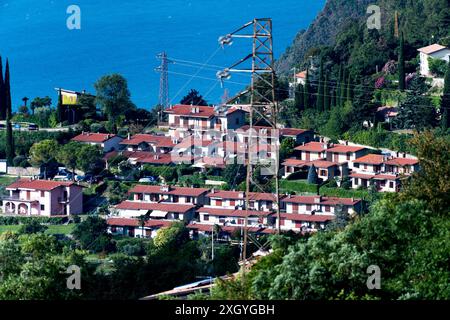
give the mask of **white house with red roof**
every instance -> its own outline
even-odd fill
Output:
[[[175,105],[163,111],[169,115],[169,133],[171,137],[183,138],[197,132],[215,131],[221,134],[226,132],[231,129],[237,129],[245,123],[245,111],[232,107],[222,112],[218,111],[215,107],[207,106],[179,105]]]
[[[127,158],[130,164],[137,165],[141,166],[141,168],[145,165],[166,166],[171,164],[176,163],[177,159],[170,153],[169,154],[163,153],[157,153],[145,151],[124,151],[120,154]]]
[[[362,209],[362,201],[358,199],[316,196],[291,196],[289,195],[281,200],[285,205],[286,209],[284,213],[281,214],[280,227],[283,230],[287,230],[313,232],[325,228],[326,224],[335,219],[335,214],[337,210],[342,210],[342,212],[352,215],[359,213]]]
[[[308,130],[293,128],[285,128],[275,129],[271,127],[267,126],[253,126],[252,141],[255,143],[261,140],[269,144],[276,141],[281,141],[282,138],[292,138],[297,144],[308,143],[314,139],[314,133],[312,130]],[[244,125],[236,130],[237,141],[244,143],[248,143],[250,135],[250,125]],[[231,142],[233,140],[227,139]]]
[[[65,182],[45,180],[20,179],[6,187],[6,191],[10,194],[2,199],[2,209],[5,214],[37,216],[74,215],[83,213],[83,199],[82,186],[76,184],[72,182]]]
[[[352,183],[352,188],[356,189],[359,188],[367,188],[373,184],[379,192],[396,192],[400,191],[401,183],[401,176],[397,174],[387,173],[379,173],[375,174],[367,173],[361,173],[354,172],[350,176]]]
[[[170,227],[174,221],[156,220],[151,220],[145,221],[144,226],[141,225],[138,219],[130,218],[120,218],[115,217],[107,219],[108,233],[115,235],[127,236],[131,237],[144,238],[154,238],[159,230],[164,227]]]
[[[337,144],[332,146],[326,150],[326,160],[331,162],[340,163],[347,162],[350,169],[353,169],[353,164],[356,159],[368,154],[369,149],[360,146],[338,145]]]
[[[161,202],[161,203],[138,201],[132,201],[126,200],[115,206],[115,209],[118,213],[118,217],[129,218],[135,218],[144,215],[148,215],[151,220],[183,221],[188,222],[194,218],[196,206],[191,204],[165,203]]]
[[[428,46],[418,49],[420,56],[420,72],[422,76],[428,77],[432,76],[429,65],[429,59],[438,59],[446,61],[448,63],[450,60],[450,49],[444,46],[437,44],[432,45]]]
[[[156,153],[169,153],[173,148],[179,141],[178,139],[167,136],[156,135],[148,134],[135,134],[137,135],[129,136],[120,142],[120,145],[124,146],[127,151],[146,151]]]
[[[216,208],[235,209],[244,209],[246,201],[246,193],[243,191],[233,191],[217,190],[213,189],[205,196],[210,200],[206,207]],[[276,199],[275,195],[270,193],[250,192],[249,195],[249,201],[250,209],[269,212],[276,209]]]
[[[327,181],[336,177],[343,178],[348,176],[348,162],[341,163],[337,163],[320,159],[309,161],[302,160],[296,159],[286,159],[282,164],[284,167],[284,173],[283,177],[288,178],[291,174],[299,172],[303,172],[306,176],[309,171],[310,167],[314,166],[316,168],[316,172],[319,178],[323,181]]]
[[[70,140],[73,141],[99,146],[103,151],[105,153],[115,150],[120,150],[120,142],[124,139],[114,134],[95,133],[85,132],[81,133]]]
[[[167,203],[189,204],[201,206],[207,202],[206,196],[210,189],[202,188],[197,188],[179,187],[166,185],[162,186],[152,185],[137,185],[130,189],[129,191],[132,201],[140,202]]]
[[[326,158],[326,152],[329,146],[327,143],[321,142],[313,142],[306,143],[293,149],[299,154],[301,160],[307,161],[307,162]]]
[[[254,210],[236,209],[216,208],[210,207],[202,207],[197,210],[199,217],[198,222],[202,224],[212,225],[229,226],[239,227],[245,226],[245,219],[247,216],[247,226],[252,227],[265,227],[269,225],[269,219],[274,213],[271,211],[262,211]]]

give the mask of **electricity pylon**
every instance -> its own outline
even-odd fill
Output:
[[[169,92],[168,69],[168,64],[172,62],[168,58],[166,52],[162,52],[155,57],[160,60],[161,60],[161,64],[154,70],[160,73],[160,80],[159,97],[158,104],[162,109],[159,113],[159,117],[160,117],[159,121],[162,121],[163,110],[167,109],[170,105],[169,98]]]
[[[222,46],[232,44],[234,38],[243,38],[252,39],[252,52],[230,67],[218,72],[217,76],[220,80],[229,79],[231,73],[251,73],[251,87],[236,97],[246,94],[250,94],[249,115],[250,126],[248,138],[248,158],[246,161],[247,168],[246,185],[246,213],[244,225],[244,240],[242,258],[243,262],[243,274],[245,274],[247,259],[248,217],[248,213],[250,205],[250,183],[258,185],[252,178],[255,166],[259,164],[258,158],[253,160],[252,153],[252,149],[254,125],[261,121],[265,121],[271,128],[270,138],[275,131],[275,150],[270,150],[272,154],[275,154],[275,160],[272,168],[275,181],[275,186],[277,214],[277,226],[278,234],[280,230],[279,171],[279,140],[277,120],[278,122],[278,105],[276,100],[275,85],[275,76],[273,50],[272,21],[270,18],[256,18],[231,33],[219,38],[219,42]],[[251,67],[245,66],[247,61],[251,61]]]

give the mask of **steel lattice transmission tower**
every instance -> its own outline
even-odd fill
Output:
[[[169,63],[173,63],[168,59],[166,52],[162,52],[155,57],[160,60],[161,60],[161,64],[154,70],[160,73],[160,82],[159,95],[158,104],[163,110],[169,108],[170,104],[169,97],[169,86],[168,71],[168,67]],[[162,117],[162,112],[160,112],[160,117]]]
[[[276,138],[275,143],[271,143],[271,147],[275,147],[275,150],[270,150],[275,156],[274,163],[272,163],[273,173],[273,177],[275,181],[275,192],[277,211],[277,229],[280,233],[280,212],[279,179],[279,157],[278,110],[278,105],[276,100],[275,83],[276,75],[275,75],[273,51],[272,20],[269,18],[255,18],[233,32],[224,36],[219,38],[219,42],[222,46],[232,44],[234,38],[243,38],[252,39],[252,52],[230,67],[218,72],[217,76],[220,80],[229,79],[232,73],[251,73],[251,83],[250,88],[240,93],[231,100],[232,101],[244,95],[250,95],[249,114],[249,120],[250,124],[248,142],[248,158],[246,162],[247,167],[246,190],[246,215],[244,225],[244,240],[242,258],[245,268],[247,259],[248,215],[250,204],[249,194],[250,190],[250,184],[260,187],[253,179],[254,167],[261,165],[258,157],[253,158],[251,150],[254,142],[253,136],[254,126],[260,122],[264,122],[272,128],[269,137],[273,138],[275,132]]]

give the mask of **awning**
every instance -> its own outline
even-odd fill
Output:
[[[150,215],[150,217],[159,218],[164,218],[166,217],[168,213],[163,211],[155,211],[157,210],[153,211]]]

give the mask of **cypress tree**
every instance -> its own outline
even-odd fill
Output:
[[[404,50],[404,39],[403,32],[400,37],[399,52],[399,58],[398,62],[399,66],[398,65],[399,81],[399,90],[405,90],[406,86],[405,79],[405,69]]]
[[[304,108],[305,110],[309,108],[310,107],[309,102],[310,104],[310,93],[309,76],[309,70],[307,70],[306,75],[305,83],[304,88]]]
[[[341,82],[340,87],[340,94],[338,98],[338,104],[341,108],[345,103],[346,91],[346,73],[345,69],[343,69]]]
[[[59,123],[62,123],[64,120],[64,112],[62,102],[62,98],[61,89],[59,89],[58,94],[57,114],[57,119]]]
[[[325,76],[324,85],[324,110],[330,110],[330,100],[331,100],[329,87],[328,84],[328,76],[329,75]]]
[[[5,98],[4,85],[3,74],[2,59],[0,55],[0,120],[5,120],[6,116],[6,105]]]
[[[343,68],[342,70],[342,65],[340,65],[339,70],[338,81],[337,79],[336,86],[336,101],[334,105],[333,106],[335,107],[339,105],[340,103],[339,98],[340,100],[340,92],[341,84],[342,74]]]
[[[347,102],[352,103],[353,97],[353,92],[352,87],[351,76],[349,73],[347,87],[347,91],[346,96],[347,94],[346,100]]]
[[[446,71],[443,94],[441,101],[442,119],[441,124],[443,129],[446,130],[450,128],[450,114],[449,116],[450,110],[450,62],[447,66],[447,71]]]
[[[6,62],[5,74],[4,89],[6,105],[6,156],[8,165],[13,165],[14,151],[14,140],[11,121],[12,113],[12,106],[10,88],[10,78],[9,63],[8,58]]]
[[[331,90],[331,101],[329,110],[330,109],[331,111],[331,108],[336,107],[336,92],[335,90]]]
[[[324,111],[324,94],[325,90],[324,85],[325,85],[324,80],[323,60],[323,59],[324,58],[321,58],[320,63],[319,81],[318,84],[318,92],[316,104],[316,108],[318,112],[320,112]]]
[[[300,112],[300,110],[304,110],[304,89],[303,85],[299,84],[296,89],[295,94],[295,106]]]

